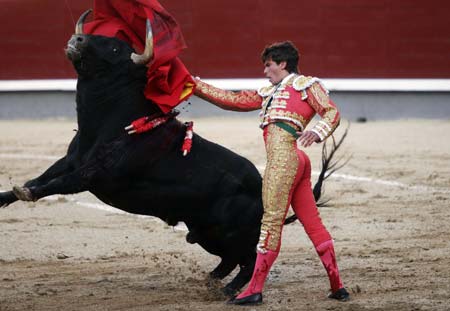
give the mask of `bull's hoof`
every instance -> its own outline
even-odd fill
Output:
[[[35,201],[31,192],[28,188],[24,187],[14,186],[13,188],[13,192],[16,197],[20,200],[25,201]]]
[[[221,289],[223,294],[227,297],[229,298],[233,298],[234,297],[238,294],[238,290],[237,290],[226,286]]]
[[[208,276],[206,285],[208,289],[209,296],[216,300],[221,300],[221,301],[231,298],[224,295],[224,294],[221,287],[221,283],[220,280],[211,278],[210,276],[209,278]]]

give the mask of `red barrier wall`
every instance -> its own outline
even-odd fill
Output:
[[[303,73],[328,78],[450,78],[450,24],[448,16],[450,2],[442,0],[375,0],[318,0],[314,1],[222,0],[162,0],[161,2],[181,24],[188,47],[180,56],[193,74],[206,78],[249,78],[262,77],[262,68],[259,58],[260,52],[265,45],[272,42],[289,39],[297,45],[301,53],[300,68]],[[68,39],[73,32],[75,21],[84,10],[93,6],[93,0],[2,0],[0,8],[0,39],[0,79],[25,79],[74,78],[75,73],[66,59],[63,50]]]

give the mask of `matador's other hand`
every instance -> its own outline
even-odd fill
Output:
[[[301,145],[303,147],[309,147],[312,143],[321,141],[320,140],[320,138],[315,132],[311,131],[306,131],[302,133],[301,133],[299,138],[297,140],[297,145]]]

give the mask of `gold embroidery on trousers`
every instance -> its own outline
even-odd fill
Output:
[[[280,241],[283,223],[289,204],[289,194],[297,172],[298,162],[296,151],[295,139],[291,134],[284,130],[273,124],[269,124],[266,140],[267,162],[263,182],[263,197],[264,213],[262,221],[261,233],[258,248],[262,253],[265,250],[276,250]]]

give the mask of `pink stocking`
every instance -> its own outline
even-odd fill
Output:
[[[316,247],[316,250],[327,272],[329,278],[331,289],[333,293],[343,287],[343,285],[340,277],[335,255],[334,248],[332,240],[329,240]]]
[[[240,299],[257,293],[261,293],[263,289],[266,278],[269,272],[272,265],[277,257],[279,252],[276,252],[268,250],[265,254],[258,252],[254,270],[253,274],[247,289],[238,296],[237,299]]]

